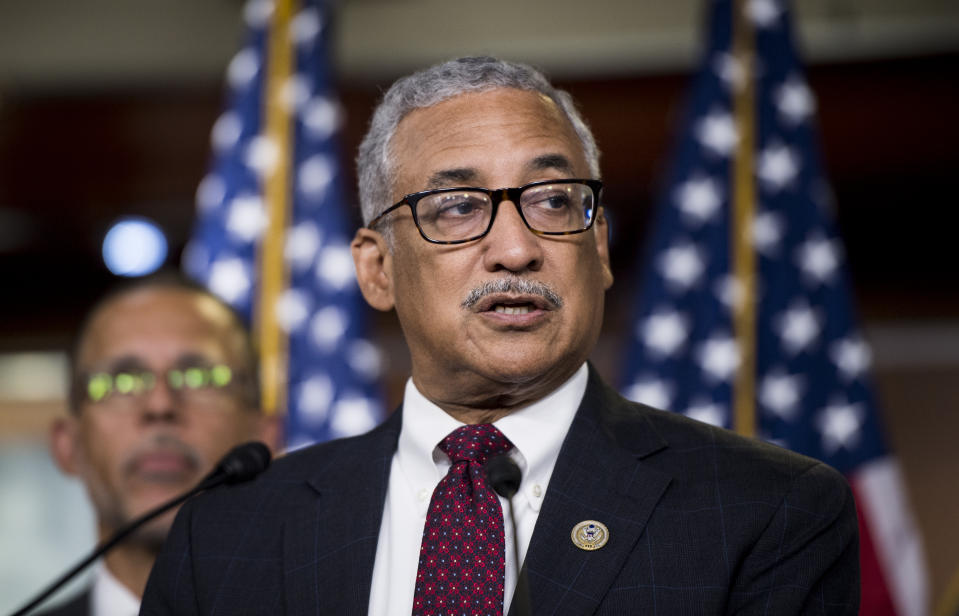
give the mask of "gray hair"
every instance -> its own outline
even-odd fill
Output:
[[[400,79],[391,86],[374,112],[367,132],[359,148],[357,159],[359,195],[364,224],[368,223],[390,205],[395,182],[390,143],[401,120],[413,110],[432,106],[462,94],[502,88],[511,88],[542,93],[553,101],[569,120],[581,142],[591,177],[600,179],[599,151],[592,133],[569,94],[552,86],[542,73],[528,65],[503,61],[490,57],[465,57],[439,64]]]

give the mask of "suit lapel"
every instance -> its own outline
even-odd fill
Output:
[[[323,468],[316,470],[308,481],[306,501],[283,526],[283,558],[285,603],[288,614],[367,615],[373,567],[392,457],[396,448],[401,421],[398,409],[377,429],[338,449]]]
[[[586,393],[562,447],[531,541],[524,566],[529,576],[531,603],[535,614],[592,614],[634,548],[654,508],[670,481],[669,476],[645,466],[640,460],[664,448],[666,444],[634,405],[630,405],[605,385],[590,365],[590,377]],[[609,539],[605,547],[586,552],[572,544],[571,533],[573,526],[585,520],[597,520],[609,528]]]

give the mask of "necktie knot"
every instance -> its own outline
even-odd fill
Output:
[[[464,425],[450,433],[439,445],[441,450],[448,455],[453,464],[463,461],[484,465],[489,458],[508,451],[513,448],[513,444],[504,436],[500,430],[491,424]]]

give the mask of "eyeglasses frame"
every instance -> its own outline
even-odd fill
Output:
[[[166,387],[179,396],[184,390],[206,389],[206,386],[200,387],[191,387],[185,383],[178,387],[169,382],[170,374],[174,372],[185,372],[193,368],[199,367],[209,372],[223,368],[227,369],[230,373],[228,382],[222,385],[213,385],[212,390],[227,392],[231,390],[238,393],[240,398],[245,401],[248,396],[247,388],[250,377],[244,370],[238,369],[228,364],[216,363],[209,366],[191,366],[184,368],[173,367],[159,373],[149,370],[122,371],[115,375],[107,371],[97,370],[88,371],[84,370],[76,374],[71,383],[71,393],[72,407],[77,410],[86,405],[97,407],[105,407],[110,404],[109,400],[116,394],[123,396],[130,396],[135,399],[142,399],[143,394],[148,393],[162,381]],[[90,382],[99,375],[105,375],[113,379],[120,374],[128,374],[132,376],[142,376],[148,373],[155,382],[144,391],[132,392],[110,392],[100,399],[93,399],[90,395],[88,390]]]
[[[492,189],[477,187],[455,187],[434,189],[408,194],[370,221],[366,228],[372,229],[388,214],[405,205],[409,206],[416,227],[423,239],[433,244],[448,245],[462,244],[480,239],[488,234],[495,220],[501,201],[508,200],[513,204],[525,226],[535,235],[546,236],[558,236],[578,234],[590,230],[597,217],[595,212],[599,209],[603,184],[601,180],[591,179],[565,178],[564,179],[546,180],[529,183],[523,186]],[[488,227],[481,233],[465,239],[455,240],[436,240],[428,237],[421,227],[416,211],[416,204],[426,196],[466,190],[485,193],[489,196],[492,208]],[[520,203],[520,194],[526,190],[537,186],[555,184],[577,184],[585,184],[592,191],[594,200],[594,213],[588,224],[580,229],[568,231],[542,231],[534,229],[525,218]]]

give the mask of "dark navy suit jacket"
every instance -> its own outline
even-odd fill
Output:
[[[591,367],[586,393],[563,445],[531,539],[526,561],[533,613],[562,615],[679,614],[857,614],[859,598],[857,521],[852,493],[840,474],[817,461],[673,414],[629,402],[605,385]],[[362,436],[321,444],[281,458],[261,477],[250,483],[204,494],[184,505],[150,577],[141,614],[212,615],[365,615],[389,472],[401,425],[399,410],[379,427]],[[573,525],[591,518],[610,528],[607,545],[587,553],[571,543]]]

